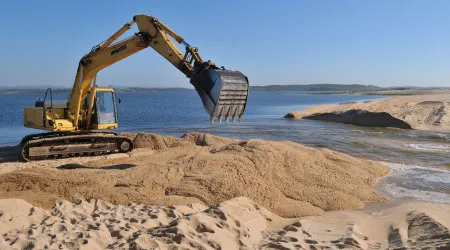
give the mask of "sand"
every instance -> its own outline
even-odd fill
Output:
[[[410,248],[417,249],[435,247],[440,250],[450,247],[450,236],[449,232],[450,222],[450,206],[417,202],[401,204],[385,210],[372,212],[352,211],[327,212],[322,216],[316,216],[290,219],[282,218],[244,197],[237,197],[214,206],[208,207],[200,203],[188,205],[166,206],[155,206],[139,204],[117,205],[98,200],[72,202],[64,201],[57,202],[51,210],[45,210],[18,199],[0,199],[0,249],[35,249],[54,248],[65,249],[251,249],[357,249],[388,249]]]
[[[377,180],[389,173],[390,169],[376,162],[360,159],[326,149],[317,149],[286,141],[237,140],[198,133],[187,134],[180,138],[144,133],[127,135],[138,146],[131,153],[29,162],[19,162],[18,147],[1,148],[0,156],[0,249],[105,249],[293,249],[348,248],[379,249],[408,247],[421,248],[428,246],[450,247],[450,206],[419,202],[398,205],[382,210],[359,210],[367,201],[371,204],[386,200],[372,189]]]
[[[291,112],[285,116],[285,118],[298,119],[302,118],[307,119],[322,120],[366,126],[377,127],[391,127],[405,129],[444,130],[450,130],[450,94],[441,94],[437,95],[398,96],[383,100],[325,105],[311,107],[304,110]]]
[[[317,149],[286,141],[282,142],[258,140],[236,140],[198,133],[187,134],[181,138],[141,133],[134,138],[138,153],[130,157],[116,157],[91,160],[84,159],[76,164],[73,159],[55,160],[52,166],[28,167],[30,163],[5,162],[0,164],[0,169],[11,168],[17,170],[0,174],[0,197],[25,199],[32,204],[49,209],[60,198],[68,201],[98,199],[117,204],[127,204],[131,202],[158,205],[173,205],[201,203],[211,206],[236,197],[245,196],[283,217],[294,217],[310,215],[321,215],[324,211],[361,208],[364,201],[380,201],[384,199],[372,189],[377,179],[389,173],[388,168],[376,162],[354,158],[345,154],[325,149]],[[63,164],[56,164],[59,160]]]

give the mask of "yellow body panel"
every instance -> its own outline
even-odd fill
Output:
[[[43,114],[42,108],[40,108],[28,107],[24,109],[24,126],[26,127],[30,127],[34,128],[39,127],[43,127],[43,118],[42,120],[43,115],[42,112]]]
[[[46,109],[44,114],[44,109],[41,107],[28,107],[24,109],[24,126],[26,127],[45,130],[57,132],[68,132],[75,131],[75,129],[70,121],[64,118],[64,109]]]
[[[57,132],[68,131],[75,131],[75,127],[74,129],[72,122],[66,119],[55,119],[54,124],[54,130],[52,131],[59,131]]]
[[[28,107],[24,109],[24,126],[26,127],[56,132],[70,132],[86,130],[106,130],[119,128],[117,123],[95,124],[88,123],[92,117],[94,101],[97,92],[107,92],[114,93],[113,88],[89,88],[88,90],[91,94],[91,99],[87,101],[88,110],[83,109],[80,116],[84,126],[76,128],[69,116],[70,114],[67,108],[33,107]]]
[[[109,124],[95,124],[93,127],[93,129],[98,130],[105,130],[114,129],[118,128],[118,124],[116,123],[113,123]]]
[[[46,118],[47,120],[58,119],[64,119],[64,109],[46,109]]]

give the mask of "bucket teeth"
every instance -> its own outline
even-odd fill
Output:
[[[230,115],[224,117],[222,116],[217,116],[219,117],[211,116],[210,119],[210,124],[213,125],[214,125],[216,117],[217,118],[218,124],[222,124],[222,119],[224,118],[226,124],[228,124],[230,123],[230,119],[231,117],[233,124],[234,122],[235,124],[237,115],[232,116]],[[238,118],[238,122],[241,122],[243,118],[243,115],[239,115]]]

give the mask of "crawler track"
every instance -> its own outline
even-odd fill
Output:
[[[24,138],[21,143],[22,151],[22,156],[25,161],[39,160],[51,158],[61,158],[74,157],[88,155],[96,155],[121,152],[121,153],[130,152],[133,148],[133,142],[129,139],[125,137],[119,136],[114,133],[88,132],[90,133],[73,133],[69,134],[55,133],[48,133],[31,135]]]

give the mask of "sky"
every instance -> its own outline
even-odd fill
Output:
[[[331,83],[336,84],[369,84],[387,87],[391,86],[450,87],[450,1],[385,0],[371,1],[350,0],[332,1],[303,1],[297,0],[269,1],[265,0],[253,1],[103,1],[36,1],[4,0],[0,9],[1,52],[0,63],[0,87],[33,86],[58,86],[71,88],[73,83],[79,59],[95,45],[107,38],[137,14],[146,14],[156,17],[183,37],[189,43],[199,48],[201,56],[229,69],[238,70],[248,76],[251,85]],[[100,71],[97,80],[99,85],[151,87],[191,87],[186,77],[152,49],[148,48]],[[136,26],[125,35],[131,36],[138,30]]]

